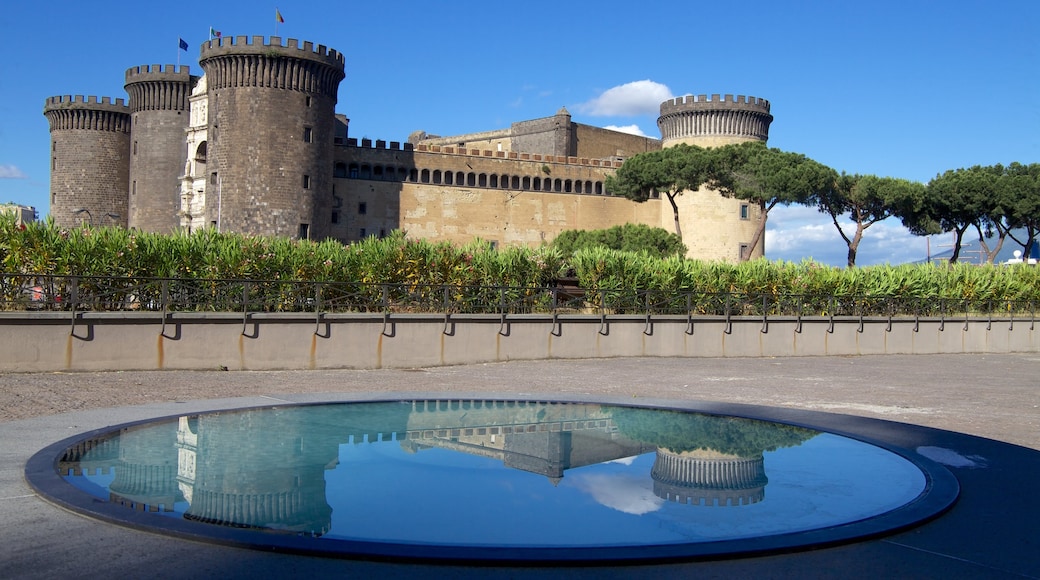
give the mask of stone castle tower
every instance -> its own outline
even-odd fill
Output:
[[[179,228],[179,178],[186,158],[185,135],[188,125],[188,96],[197,78],[190,75],[188,66],[180,67],[154,65],[129,68],[125,74],[125,88],[129,96],[129,105],[132,122],[129,179],[129,204],[126,224],[131,228],[160,233],[172,233]]]
[[[69,226],[85,223],[126,225],[131,123],[130,109],[121,99],[75,96],[49,97],[45,103],[44,114],[48,120],[51,135],[50,154],[50,213],[58,225]]]
[[[658,124],[662,137],[662,147],[671,147],[682,143],[707,148],[752,141],[767,141],[769,126],[773,118],[770,112],[770,102],[751,96],[716,95],[687,95],[661,103]],[[723,197],[716,192],[703,189],[693,192],[687,192],[677,198],[684,241],[692,254],[703,258],[730,261],[744,257],[751,258],[764,256],[764,239],[751,249],[749,242],[753,237],[761,215],[761,208],[745,201]]]
[[[210,176],[205,209],[209,222],[223,229],[251,234],[320,239],[329,236],[332,198],[333,137],[338,87],[345,75],[343,55],[331,49],[292,39],[283,47],[279,37],[271,37],[268,44],[258,35],[249,42],[243,36],[212,40],[202,46],[200,64],[205,72],[208,86],[207,169]]]

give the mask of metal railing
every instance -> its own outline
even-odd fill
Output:
[[[554,314],[723,316],[775,317],[890,317],[990,317],[1035,318],[1036,303],[1032,301],[884,296],[831,296],[827,295],[727,293],[622,289],[588,289],[559,284],[540,287],[476,286],[275,280],[188,279],[0,274],[0,311],[130,312],[135,311],[177,312],[292,312],[323,313]]]

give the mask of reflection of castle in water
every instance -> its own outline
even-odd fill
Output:
[[[735,506],[756,503],[763,500],[768,479],[765,474],[764,459],[760,453],[757,457],[742,457],[705,450],[677,453],[659,447],[651,474],[654,484],[654,495],[666,500],[697,505]]]
[[[508,467],[546,476],[555,486],[569,469],[617,460],[657,451],[651,474],[654,494],[668,501],[697,505],[739,506],[762,501],[767,480],[762,451],[779,445],[743,449],[740,453],[713,451],[710,444],[697,439],[685,450],[675,451],[661,444],[682,430],[684,416],[697,421],[723,421],[727,418],[677,414],[680,428],[646,419],[654,414],[634,415],[630,409],[580,404],[515,401],[460,400],[294,407],[181,417],[178,422],[125,429],[117,434],[86,441],[68,450],[58,465],[63,475],[113,473],[109,500],[134,509],[171,512],[175,503],[187,502],[184,518],[220,525],[275,530],[318,537],[330,530],[332,509],[326,501],[324,472],[337,466],[341,445],[393,441],[412,453],[436,447],[499,460]],[[775,439],[781,445],[796,444],[808,436],[786,434]],[[615,418],[619,411],[629,423],[636,417],[637,424],[627,433]]]

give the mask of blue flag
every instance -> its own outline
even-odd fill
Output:
[[[180,50],[188,51],[188,46],[187,42],[182,39],[179,39],[179,46]]]

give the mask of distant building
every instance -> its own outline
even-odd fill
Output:
[[[4,214],[11,213],[15,215],[16,224],[21,225],[38,220],[38,213],[34,207],[9,203],[7,204],[0,204],[0,214]]]
[[[399,229],[414,237],[463,243],[478,237],[501,245],[538,245],[569,229],[600,229],[631,222],[674,230],[671,204],[658,198],[640,204],[609,194],[604,180],[632,155],[683,142],[706,146],[767,139],[771,118],[769,101],[745,96],[688,96],[661,103],[661,140],[575,123],[564,107],[549,117],[512,123],[509,128],[447,137],[415,132],[405,142],[350,138],[348,117],[335,114],[339,82],[344,78],[344,56],[332,48],[280,37],[237,37],[212,40],[202,45],[199,61],[205,76],[192,76],[187,67],[139,66],[126,70],[125,87],[130,99],[62,96],[48,98],[44,107],[51,133],[51,214],[58,225],[79,225],[84,214],[132,228],[162,233],[211,227],[253,235],[285,236],[296,239],[333,239],[347,243]],[[760,208],[704,190],[678,197],[682,231],[691,257],[736,262],[741,255],[762,256],[765,247],[749,248]]]

